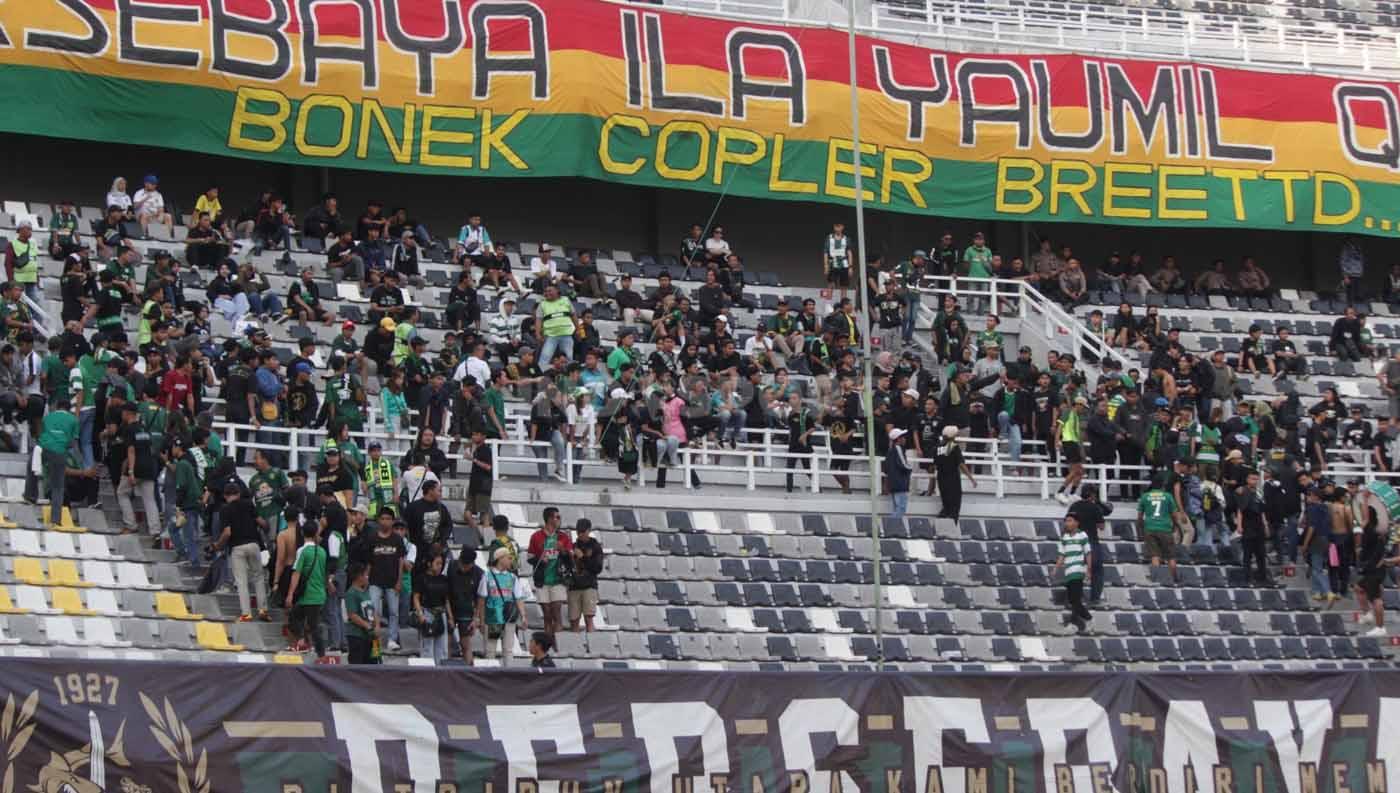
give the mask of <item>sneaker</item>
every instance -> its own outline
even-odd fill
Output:
[[[1061,492],[1055,495],[1055,500],[1061,504],[1068,506],[1071,502],[1070,497],[1067,493]]]
[[[1323,594],[1319,593],[1315,593],[1311,596],[1311,600],[1321,602],[1327,600],[1327,596]]]
[[[1378,638],[1387,636],[1387,632],[1385,626],[1377,626],[1366,632],[1363,635],[1367,637]]]
[[[397,652],[401,650],[401,646],[399,642],[390,640],[387,645],[387,649],[392,652]]]
[[[1327,602],[1335,602],[1340,600],[1340,596],[1335,593],[1330,593],[1326,596]]]
[[[553,478],[561,482],[567,483],[567,477],[564,472],[560,471],[554,471]]]
[[[272,619],[269,612],[265,609],[259,611],[258,616],[258,620],[265,622],[271,622]]]
[[[251,614],[243,614],[238,617],[237,622],[244,623],[250,622],[254,619]]]
[[[1369,625],[1375,625],[1374,612],[1368,611],[1359,615],[1358,622],[1359,624],[1364,626]]]

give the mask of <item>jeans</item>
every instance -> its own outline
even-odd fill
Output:
[[[554,470],[563,473],[566,444],[563,437],[559,430],[554,430],[547,439],[551,445],[554,457]],[[548,460],[550,450],[537,446],[530,447],[537,458]],[[549,477],[549,464],[545,462],[538,463],[539,478],[543,480]]]
[[[743,410],[730,411],[726,410],[718,410],[717,415],[720,427],[720,441],[729,440],[737,443],[746,425],[747,415]]]
[[[92,468],[95,464],[95,456],[92,443],[96,416],[96,407],[85,407],[81,409],[79,416],[80,428],[79,446],[85,468]]]
[[[50,501],[49,522],[56,524],[59,519],[65,498],[66,454],[43,450],[42,455],[43,464]]]
[[[563,336],[545,336],[538,360],[547,364],[552,363],[553,357],[556,351],[563,352],[568,360],[573,361],[574,339],[572,335]]]
[[[24,294],[28,297],[36,304],[42,307],[44,304],[44,298],[42,290],[38,282],[26,283],[22,284]]]
[[[512,622],[500,626],[501,631],[499,639],[501,646],[501,668],[510,666],[510,660],[515,657],[517,648],[516,637],[517,624]],[[485,638],[485,650],[486,658],[491,659],[496,657],[496,650],[497,640],[490,639],[489,626]]]
[[[256,594],[258,610],[268,609],[268,596],[266,582],[264,575],[265,569],[261,561],[261,550],[256,542],[250,542],[232,548],[230,554],[230,563],[238,594],[241,615],[252,615],[250,595]],[[251,582],[253,590],[250,594],[249,586]]]
[[[1009,413],[1004,411],[997,414],[997,420],[999,431],[1008,443],[1010,458],[1014,461],[1020,461],[1022,452],[1022,433],[1020,425],[1012,421]]]
[[[196,562],[198,558],[198,529],[201,518],[201,511],[197,508],[186,510],[175,510],[168,525],[168,532],[178,554],[192,563]],[[185,526],[177,527],[174,522],[174,516],[182,512],[185,516]]]
[[[221,296],[214,301],[214,309],[222,313],[230,323],[235,323],[250,311],[248,296],[243,293],[238,293],[231,298],[227,296]]]
[[[1329,559],[1328,546],[1324,545],[1320,548],[1314,548],[1309,551],[1308,556],[1310,568],[1310,590],[1313,595],[1330,595],[1329,569],[1328,564]]]
[[[891,493],[893,508],[890,516],[897,518],[902,518],[906,513],[909,498],[909,494],[906,490],[905,492],[897,492]]]
[[[1203,517],[1192,518],[1196,529],[1195,544],[1199,546],[1221,545],[1227,544],[1229,540],[1226,526],[1222,523]]]
[[[283,308],[280,299],[274,294],[247,293],[246,295],[251,312],[260,316],[264,314],[281,315]]]
[[[420,658],[432,658],[436,664],[441,664],[447,661],[449,657],[448,641],[451,634],[451,630],[445,630],[442,634],[432,637],[420,634]]]
[[[136,493],[141,500],[149,533],[153,536],[160,536],[159,512],[155,495],[155,484],[153,480],[136,479],[134,485],[131,479],[124,477],[117,488],[117,496],[124,527],[133,531],[137,525],[132,497]]]
[[[289,435],[270,428],[281,427],[281,421],[262,421],[263,428],[255,431],[255,441],[267,454],[271,463],[276,467],[285,468],[286,464],[285,452],[280,451],[278,447],[284,444],[289,444]]]
[[[903,321],[902,334],[903,341],[907,343],[912,341],[918,312],[921,304],[921,296],[919,292],[909,289],[905,295],[905,313]]]
[[[371,585],[369,589],[371,602],[377,614],[384,615],[387,619],[388,624],[387,641],[397,643],[399,638],[399,592],[392,587],[386,588]],[[380,609],[380,603],[384,603],[384,608]]]

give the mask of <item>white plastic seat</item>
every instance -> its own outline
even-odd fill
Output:
[[[697,532],[708,534],[721,533],[725,534],[732,533],[732,530],[721,525],[717,515],[711,511],[696,511],[691,513],[692,525]]]
[[[73,535],[69,533],[53,531],[44,531],[44,541],[45,555],[67,558],[75,558],[80,556],[74,544]]]
[[[147,576],[145,566],[132,562],[118,562],[114,564],[116,569],[118,581],[121,586],[139,589],[158,589],[158,586],[151,584]]]
[[[729,607],[725,609],[725,623],[733,630],[743,632],[760,632],[753,622],[752,611],[742,608]]]
[[[113,576],[111,563],[98,560],[84,560],[82,566],[82,576],[84,580],[98,587],[116,587],[117,583]]]
[[[132,643],[117,638],[114,620],[104,616],[97,616],[83,619],[84,637],[87,643],[104,647],[130,647]]]
[[[842,636],[822,636],[823,651],[827,657],[836,660],[854,661],[859,659],[852,651],[849,638]]]
[[[40,545],[40,532],[25,530],[12,530],[7,533],[12,554],[26,556],[41,556],[45,555]]]
[[[49,606],[44,587],[26,585],[18,585],[16,589],[16,606],[38,614],[56,614],[60,611]]]
[[[78,535],[79,540],[78,547],[78,555],[83,558],[110,560],[120,560],[124,557],[112,553],[108,544],[106,537],[100,534],[90,532]]]
[[[767,513],[757,513],[751,512],[747,514],[748,529],[751,533],[772,534],[776,533],[776,529],[771,514]]]
[[[81,645],[85,642],[78,636],[73,618],[65,616],[51,616],[44,619],[45,632],[50,642],[58,644],[75,645]]]
[[[121,609],[117,601],[115,590],[109,589],[95,588],[86,591],[86,608],[106,616],[132,616],[133,612]]]

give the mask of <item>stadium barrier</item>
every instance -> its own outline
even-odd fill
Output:
[[[1146,673],[652,672],[533,670],[478,673],[465,670],[83,661],[33,658],[7,663],[0,733],[7,789],[42,791],[221,791],[460,793],[856,793],[1108,793],[1294,793],[1325,790],[1374,793],[1400,788],[1400,673],[1370,671]]]

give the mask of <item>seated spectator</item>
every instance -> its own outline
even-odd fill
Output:
[[[538,255],[531,258],[530,265],[530,288],[535,292],[541,294],[545,292],[546,287],[552,285],[557,287],[568,295],[572,293],[572,280],[569,274],[560,270],[557,261],[552,258],[552,246],[547,243],[541,243]]]
[[[1349,306],[1345,309],[1343,316],[1334,321],[1329,340],[1329,349],[1339,360],[1357,362],[1361,360],[1362,353],[1360,347],[1361,325],[1355,307]]]
[[[292,234],[295,228],[294,216],[286,210],[284,201],[280,196],[270,195],[266,206],[261,207],[256,214],[252,231],[255,244],[265,249],[276,250],[279,246],[286,251],[290,251],[293,246]]]
[[[1386,284],[1383,290],[1383,300],[1389,304],[1393,305],[1400,302],[1400,264],[1393,264],[1387,276]]]
[[[122,220],[134,220],[132,209],[133,203],[128,191],[127,181],[122,177],[116,177],[112,183],[103,205],[105,207],[117,207]]]
[[[1162,266],[1153,274],[1150,280],[1152,287],[1158,291],[1167,294],[1184,294],[1187,287],[1186,281],[1173,256],[1168,256],[1163,259]]]
[[[688,233],[682,240],[680,244],[680,260],[683,266],[688,267],[700,266],[705,260],[705,240],[703,236],[703,227],[699,224],[692,224]]]
[[[571,271],[572,279],[578,295],[595,299],[604,299],[608,298],[605,279],[601,274],[590,250],[580,250]]]
[[[1269,355],[1262,337],[1262,328],[1256,324],[1250,326],[1247,336],[1242,340],[1238,368],[1239,373],[1261,374],[1266,371],[1271,376],[1276,373],[1274,358]]]
[[[621,319],[623,323],[651,322],[653,318],[653,308],[642,295],[632,288],[633,279],[630,275],[625,274],[620,277],[618,285],[613,295],[613,299],[621,312]]]
[[[1234,294],[1234,286],[1225,270],[1225,263],[1223,259],[1216,259],[1212,264],[1211,268],[1198,274],[1193,283],[1194,290],[1197,294],[1227,296]]]
[[[73,203],[69,200],[63,200],[56,205],[49,223],[50,234],[49,253],[53,258],[62,260],[70,254],[78,252],[82,248],[81,236],[79,232],[79,219],[73,208]]]
[[[250,310],[265,322],[283,316],[283,307],[281,301],[271,290],[271,286],[266,276],[255,267],[252,262],[246,262],[239,267],[238,282],[247,297]]]
[[[248,298],[232,273],[230,265],[231,259],[219,264],[216,276],[211,281],[206,289],[206,294],[213,309],[222,313],[229,322],[236,325],[250,310]]]
[[[222,229],[215,226],[209,212],[200,212],[196,225],[188,230],[186,242],[186,257],[189,264],[197,269],[213,270],[229,256],[230,245]]]
[[[1248,256],[1243,259],[1242,268],[1237,279],[1240,294],[1246,297],[1255,297],[1266,298],[1272,293],[1270,277],[1256,263],[1254,258]]]
[[[710,237],[706,240],[704,245],[706,262],[713,267],[722,265],[732,251],[729,244],[725,239],[725,229],[721,226],[717,225],[712,228]]]
[[[378,229],[380,241],[389,239],[389,219],[383,215],[383,203],[375,198],[367,202],[367,207],[358,220],[355,231],[356,239],[369,239],[368,231],[372,228]]]
[[[1077,258],[1068,258],[1065,269],[1061,272],[1058,283],[1060,294],[1060,301],[1067,306],[1077,306],[1087,301],[1087,279]]]
[[[1124,266],[1123,287],[1123,294],[1135,293],[1144,298],[1155,290],[1145,273],[1141,253],[1137,251],[1132,251],[1129,256]]]
[[[1291,331],[1286,325],[1277,329],[1276,338],[1272,346],[1274,368],[1276,378],[1282,378],[1291,374],[1306,379],[1308,375],[1306,361],[1303,356],[1299,354],[1294,343],[1290,339]]]
[[[419,259],[419,244],[412,230],[406,228],[401,231],[397,242],[392,246],[388,259],[389,269],[400,274],[404,279],[416,286],[422,286],[424,281],[420,274]],[[470,272],[469,268],[463,271],[469,276]]]
[[[1053,242],[1048,238],[1042,238],[1040,242],[1038,251],[1031,256],[1030,269],[1036,280],[1037,287],[1049,297],[1053,297],[1052,293],[1058,289],[1059,277],[1066,264],[1053,249]]]
[[[342,230],[347,230],[338,211],[338,202],[335,194],[327,193],[322,197],[322,201],[308,212],[303,223],[303,233],[304,243],[314,239],[322,242],[331,237],[340,237]]]
[[[1366,359],[1373,359],[1384,356],[1380,349],[1375,343],[1374,335],[1368,323],[1367,315],[1363,313],[1358,313],[1357,317],[1360,329],[1358,337],[1358,349]]]
[[[372,288],[382,283],[388,267],[388,251],[380,235],[380,225],[370,224],[366,229],[366,236],[355,246],[353,256],[357,255],[361,263],[360,275],[363,287]]]
[[[513,274],[511,261],[506,251],[501,248],[496,248],[492,254],[484,256],[483,261],[482,283],[483,287],[488,285],[499,290],[502,286],[503,280],[512,290],[518,294],[524,292]]]
[[[459,331],[478,326],[481,314],[477,291],[474,287],[470,268],[464,268],[448,295],[445,311],[445,318],[448,326]],[[484,385],[485,381],[479,381]]]
[[[237,239],[246,239],[254,236],[257,221],[259,214],[270,206],[274,191],[265,188],[254,203],[240,211],[233,225],[233,230]]]
[[[486,335],[486,342],[499,356],[503,365],[509,365],[509,357],[517,352],[523,343],[522,327],[523,317],[514,313],[515,300],[509,296],[501,301],[499,312],[489,320]]]
[[[1122,294],[1125,288],[1124,281],[1126,274],[1126,264],[1118,251],[1113,251],[1098,272],[1098,277],[1095,282],[1095,287],[1100,290],[1117,294]]]
[[[337,241],[326,250],[328,273],[340,280],[355,281],[361,280],[365,272],[365,263],[360,254],[360,249],[352,238],[352,233],[348,228],[339,232]]]
[[[126,220],[120,207],[113,205],[107,208],[106,216],[95,225],[95,232],[97,253],[100,258],[110,258],[118,255],[121,250],[131,248],[132,244],[126,235],[122,225]]]
[[[137,191],[132,198],[132,208],[136,221],[140,223],[143,230],[148,232],[148,228],[151,223],[156,223],[173,226],[170,213],[166,211],[164,199],[158,188],[158,180],[155,174],[145,176],[143,188]]]
[[[480,212],[469,212],[467,224],[461,227],[454,252],[454,260],[459,263],[468,259],[474,264],[486,268],[488,260],[493,259],[497,252],[486,229],[483,225]],[[509,273],[508,259],[504,272]]]
[[[1111,345],[1125,350],[1137,342],[1138,336],[1138,323],[1133,314],[1133,307],[1128,303],[1123,301],[1114,317],[1111,326],[1108,340]]]
[[[323,306],[319,292],[319,286],[314,279],[314,270],[308,266],[301,271],[300,280],[289,287],[287,307],[300,322],[319,321],[329,325],[333,320],[331,313]]]
[[[214,226],[219,229],[226,237],[232,239],[233,231],[227,219],[224,215],[221,203],[219,199],[219,186],[213,184],[198,196],[194,205],[194,213],[196,217],[202,213],[209,213]]]

